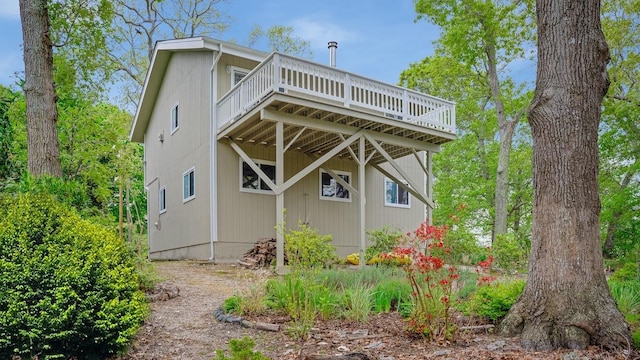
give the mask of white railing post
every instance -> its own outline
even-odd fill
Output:
[[[344,106],[348,108],[350,107],[351,101],[351,84],[350,75],[349,73],[345,73],[344,84]]]
[[[281,78],[281,73],[280,56],[278,53],[274,53],[272,61],[273,63],[273,67],[274,71],[273,76],[273,91],[279,91],[279,89],[281,81],[280,76]]]
[[[409,98],[408,93],[406,89],[403,90],[402,105],[402,112],[403,116],[402,119],[406,121],[410,120],[409,113]]]

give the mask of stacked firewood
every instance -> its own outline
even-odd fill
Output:
[[[244,254],[242,259],[238,260],[238,264],[244,267],[252,269],[271,266],[275,261],[277,255],[276,246],[276,239],[270,238],[262,238],[257,241],[251,249],[250,249]],[[286,262],[286,256],[285,258],[285,264]]]

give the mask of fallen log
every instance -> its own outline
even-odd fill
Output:
[[[482,330],[491,329],[495,327],[496,326],[492,324],[489,324],[485,325],[468,326],[464,326],[457,329],[459,330]]]
[[[348,354],[333,355],[313,354],[309,355],[305,357],[305,360],[374,360],[367,355],[362,353],[350,353]]]

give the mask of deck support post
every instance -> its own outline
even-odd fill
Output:
[[[426,194],[429,199],[433,199],[433,188],[432,165],[432,152],[428,151],[425,151],[424,161],[426,162],[425,166],[426,170],[426,182],[425,180],[426,188]],[[428,225],[433,225],[433,206],[430,204],[425,204],[426,208],[426,214]]]
[[[366,243],[366,233],[365,229],[366,225],[366,214],[365,179],[366,162],[365,153],[365,139],[363,135],[359,139],[358,163],[359,197],[359,206],[360,248],[359,267],[364,268],[366,261],[365,257]]]
[[[284,210],[284,191],[280,192],[276,193],[276,269],[278,272],[284,268],[284,233],[286,229]],[[276,124],[276,183],[278,187],[284,183],[284,127],[283,122],[279,121]]]

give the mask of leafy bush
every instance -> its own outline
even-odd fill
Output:
[[[381,229],[366,231],[371,245],[365,250],[365,257],[366,261],[369,261],[383,253],[390,253],[397,244],[397,240],[403,235],[399,229],[386,226]]]
[[[232,339],[229,344],[231,352],[231,357],[226,356],[223,350],[217,350],[217,356],[213,360],[269,360],[269,358],[259,352],[253,351],[255,343],[250,337],[246,336],[241,339]]]
[[[610,279],[614,281],[630,281],[639,279],[638,274],[638,264],[634,261],[632,262],[627,262],[622,265],[619,269],[615,270]]]
[[[506,315],[512,306],[517,300],[524,289],[525,283],[522,279],[507,283],[499,283],[489,286],[483,286],[479,287],[476,293],[471,297],[469,306],[471,310],[480,316],[485,317],[495,322]]]
[[[491,250],[495,260],[495,262],[498,267],[508,271],[516,270],[524,266],[526,263],[527,250],[520,244],[518,242],[514,234],[501,234],[496,237]]]
[[[0,293],[4,295],[0,299],[0,358],[21,357],[102,359],[125,349],[148,313],[148,307],[144,295],[139,289],[139,279],[124,243],[111,232],[82,219],[73,211],[55,201],[50,195],[24,195],[0,198]]]
[[[319,235],[317,229],[311,228],[305,224],[298,223],[299,230],[290,229],[285,235],[285,250],[288,260],[290,266],[300,269],[306,269],[314,267],[326,267],[336,261],[336,249],[331,243],[332,239],[331,235]]]

